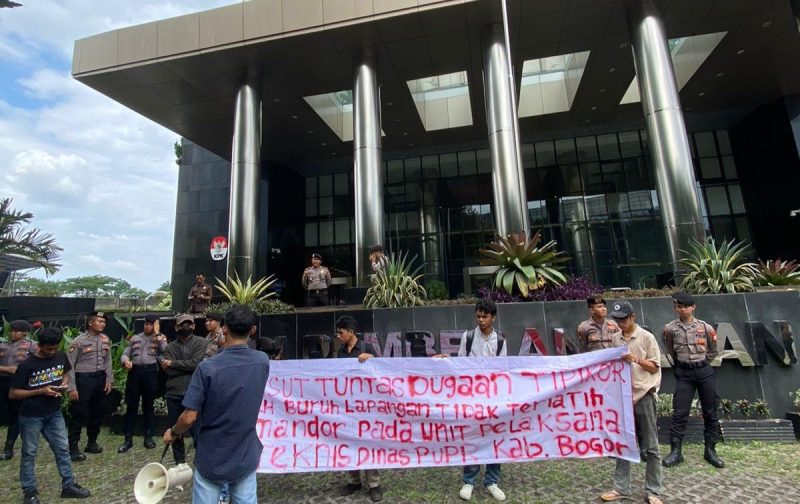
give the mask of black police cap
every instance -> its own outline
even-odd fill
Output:
[[[688,293],[683,291],[679,291],[672,294],[671,298],[672,297],[676,303],[680,304],[684,306],[692,306],[696,304],[694,299],[692,295]]]
[[[144,319],[146,323],[153,323],[159,320],[159,316],[155,314],[147,314]]]
[[[107,317],[104,311],[93,311],[88,314],[88,318],[97,317],[102,318],[107,320]]]
[[[11,330],[15,331],[19,331],[30,332],[32,329],[32,325],[26,321],[21,319],[19,320],[15,320],[9,323]]]
[[[204,318],[216,321],[221,322],[224,320],[224,314],[223,314],[219,312],[207,312]]]

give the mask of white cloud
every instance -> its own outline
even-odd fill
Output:
[[[172,145],[179,137],[78,82],[69,75],[74,41],[83,37],[126,26],[234,3],[229,0],[120,2],[99,0],[38,0],[23,3],[23,8],[5,9],[0,17],[0,76],[12,74],[17,77],[0,85],[0,197],[13,197],[15,207],[35,214],[33,225],[54,235],[64,250],[61,270],[55,278],[100,274],[124,278],[133,285],[151,291],[171,276],[177,172]]]

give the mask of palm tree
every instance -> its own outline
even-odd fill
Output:
[[[27,229],[22,226],[29,223],[33,217],[32,213],[18,211],[11,208],[12,201],[11,197],[0,200],[0,260],[6,255],[23,257],[36,265],[44,269],[47,275],[51,275],[58,271],[61,265],[55,262],[59,259],[63,249],[55,243],[55,239],[50,233],[44,233],[37,228]]]

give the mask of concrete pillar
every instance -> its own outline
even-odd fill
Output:
[[[368,256],[368,248],[377,244],[383,245],[384,237],[384,173],[381,143],[380,95],[375,60],[372,55],[365,55],[355,70],[353,91],[354,113],[354,161],[356,286],[367,286],[367,278],[372,272]]]
[[[641,99],[645,117],[651,155],[655,173],[656,185],[672,271],[678,272],[684,269],[679,263],[681,255],[680,249],[686,249],[689,239],[704,240],[705,233],[695,189],[695,180],[690,148],[686,131],[666,33],[654,0],[635,0],[627,5],[628,22]]]
[[[259,206],[261,159],[261,133],[262,129],[260,80],[251,78],[239,88],[237,94],[232,147],[230,197],[228,275],[233,277],[236,272],[242,280],[255,276],[259,223]]]
[[[523,231],[528,235],[530,231],[524,177],[520,153],[517,108],[512,70],[506,39],[502,25],[494,25],[485,31],[483,43],[483,73],[486,115],[492,167],[495,224],[497,233],[503,235]]]

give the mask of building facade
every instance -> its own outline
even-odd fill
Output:
[[[404,1],[254,0],[200,13],[119,30],[76,41],[74,77],[182,135],[184,146],[179,178],[173,271],[176,293],[189,288],[197,271],[221,278],[230,272],[256,276],[277,275],[285,300],[301,303],[300,275],[312,252],[320,252],[335,274],[364,283],[367,247],[376,244],[415,256],[429,279],[443,280],[452,296],[465,291],[463,269],[478,264],[478,250],[500,232],[539,231],[572,257],[567,269],[609,287],[659,286],[678,268],[677,259],[692,237],[751,241],[755,256],[765,259],[797,257],[799,220],[790,214],[799,205],[792,189],[800,183],[800,101],[800,42],[793,0],[694,1],[600,0],[546,2],[485,0],[465,1]],[[207,249],[214,236],[227,236],[230,243],[229,261],[213,261]]]

